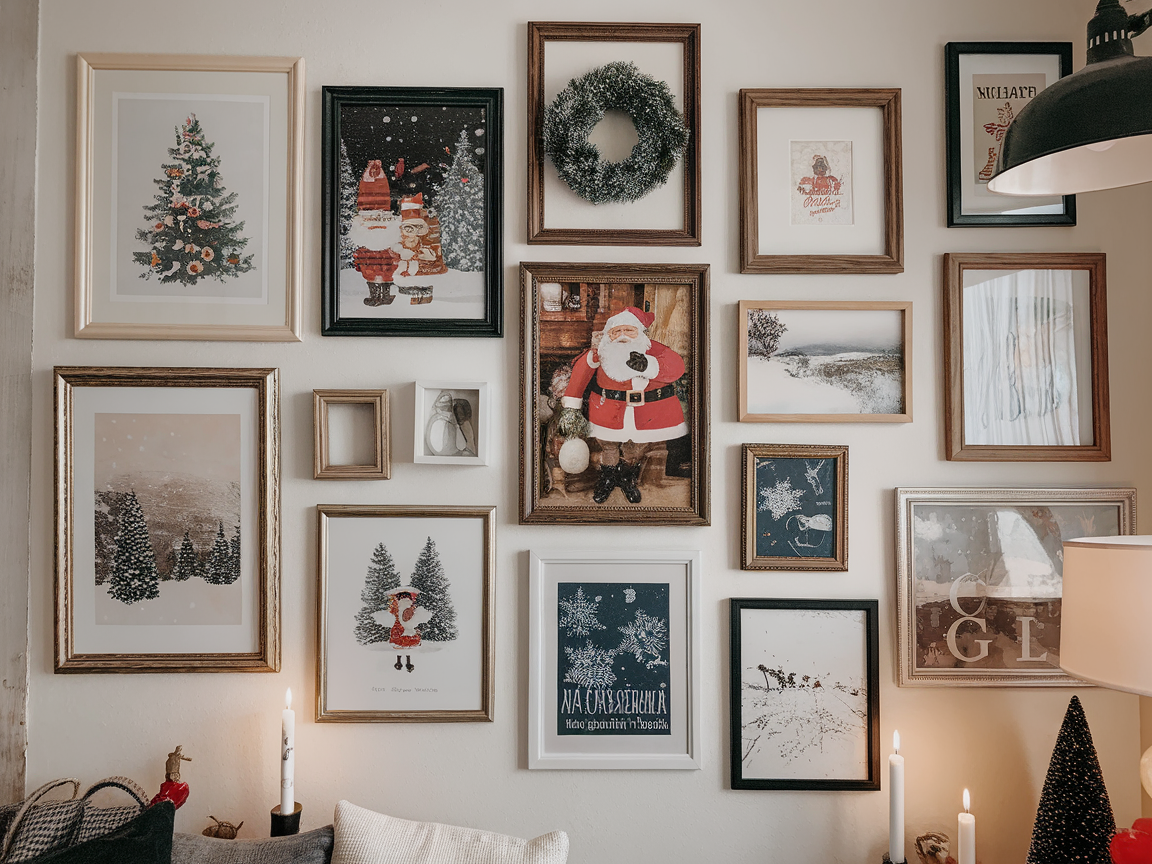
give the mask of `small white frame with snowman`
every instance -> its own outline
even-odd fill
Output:
[[[491,422],[488,382],[444,382],[416,381],[415,388],[413,458],[414,463],[450,465],[487,465]],[[451,405],[438,405],[438,400],[451,400]]]

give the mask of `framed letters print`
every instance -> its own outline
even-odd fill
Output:
[[[876,600],[798,600],[734,598],[730,601],[730,705],[731,789],[836,790],[880,790],[878,604]]]
[[[896,497],[898,670],[900,686],[1085,686],[1061,671],[1059,666],[1063,554],[1063,540],[1135,534],[1136,489],[1128,488],[943,488],[929,489],[897,488]]]
[[[450,722],[491,721],[493,712],[495,507],[364,505],[318,505],[317,722]]]
[[[304,62],[302,58],[151,54],[81,54],[77,55],[76,262],[74,335],[81,338],[294,341],[300,340]]]
[[[488,457],[491,419],[488,384],[484,382],[438,382],[416,381],[415,388],[414,462],[429,464],[486,465]]]
[[[521,263],[523,351],[521,366],[521,523],[669,525],[709,525],[708,372],[708,265],[652,264],[558,264]]]
[[[912,422],[912,303],[904,302],[741,301],[739,307],[740,344],[738,409],[740,422]]]
[[[1072,73],[1072,43],[993,42],[989,43],[947,43],[946,48],[946,126],[948,181],[948,227],[1076,225],[1075,196],[1024,197],[995,194],[987,190],[1008,125],[1033,98],[1058,79]]]
[[[841,571],[847,570],[848,484],[848,446],[775,444],[743,444],[742,570]]]
[[[500,336],[502,332],[502,233],[503,89],[494,88],[323,87],[323,193],[322,334],[328,336]]]
[[[944,256],[945,441],[947,458],[960,461],[1110,461],[1110,440],[1105,255],[1092,253],[1027,253],[1023,254],[950,254]]]
[[[740,91],[740,187],[741,273],[903,273],[903,233],[900,89],[744,89]]]
[[[55,567],[55,672],[127,672],[280,671],[279,563],[280,544],[278,372],[274,369],[59,367],[55,368]]]
[[[533,552],[530,556],[529,703],[529,769],[700,769],[700,552],[679,551],[612,551]]]
[[[685,24],[529,22],[528,27],[527,119],[528,189],[528,240],[529,244],[671,246],[699,246],[701,241],[700,120],[700,24]],[[573,191],[545,151],[544,131],[546,111],[563,92],[566,98],[563,116],[564,136],[579,139],[584,127],[591,131],[573,146],[593,145],[596,152],[582,155],[608,164],[588,172],[601,180],[592,194],[612,196],[595,204]],[[612,182],[639,184],[647,174],[666,171],[666,179],[638,196],[620,196]],[[678,156],[659,150],[667,134],[662,123],[676,123],[681,145],[685,126],[688,140]],[[662,86],[668,87],[664,99],[633,95],[641,88]],[[609,64],[632,64],[625,83]],[[579,81],[585,76],[609,75],[604,82]],[[676,118],[658,116],[657,106],[665,106]],[[639,129],[650,124],[641,142]],[[629,107],[637,112],[630,120]]]

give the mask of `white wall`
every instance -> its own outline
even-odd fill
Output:
[[[166,0],[42,0],[32,542],[30,787],[58,775],[128,774],[153,787],[161,780],[164,755],[178,742],[195,760],[184,770],[193,796],[177,817],[180,829],[200,831],[208,814],[245,824],[247,837],[267,832],[267,810],[277,802],[278,709],[285,686],[314,699],[315,503],[498,504],[496,718],[493,724],[319,726],[298,714],[297,786],[307,827],[326,823],[339,797],[400,816],[447,821],[529,835],[561,827],[572,835],[572,861],[878,861],[886,845],[886,793],[734,792],[727,789],[727,601],[730,596],[879,597],[882,611],[882,737],[900,728],[908,761],[909,830],[954,829],[960,788],[972,788],[984,862],[1023,860],[1047,763],[1070,690],[897,689],[893,672],[893,486],[963,484],[1146,484],[1148,407],[1150,218],[1148,188],[1081,196],[1077,229],[946,229],[944,225],[943,44],[950,40],[1071,40],[1079,47],[1092,6],[1088,0],[970,0],[961,4],[916,0],[835,0],[814,4],[767,0],[587,2],[434,0],[425,3],[289,0],[173,2]],[[55,364],[279,366],[283,389],[283,672],[278,675],[52,675],[51,367]],[[74,53],[79,50],[289,54],[307,57],[305,341],[298,345],[78,341],[71,338]],[[712,264],[713,526],[701,529],[516,526],[517,263],[521,260],[704,261]],[[319,336],[320,85],[500,85],[506,88],[506,338],[499,340],[324,339]],[[574,19],[702,22],[704,246],[696,249],[526,247],[525,237],[525,21]],[[691,546],[705,551],[702,772],[530,772],[526,769],[527,549],[578,545]],[[942,461],[940,255],[947,251],[1105,250],[1109,255],[1113,461],[1105,464],[965,464]],[[757,86],[902,86],[907,270],[900,276],[746,276],[737,274],[737,90]],[[915,422],[909,425],[738,425],[735,420],[736,301],[743,298],[908,299],[915,302]],[[745,441],[843,443],[851,445],[851,571],[844,574],[750,574],[738,570],[739,445]],[[394,479],[380,484],[311,481],[311,389],[387,387],[394,398]],[[495,428],[502,439],[487,469],[447,469],[410,463],[413,379],[488,378],[501,411]],[[1140,725],[1136,698],[1100,690],[1080,689],[1120,823],[1128,824],[1139,812],[1136,769]]]

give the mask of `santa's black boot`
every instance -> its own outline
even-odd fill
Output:
[[[380,305],[381,285],[375,282],[368,282],[367,285],[370,295],[363,300],[364,305],[372,307]]]
[[[393,303],[396,298],[396,295],[392,294],[391,291],[395,284],[391,282],[386,282],[381,284],[381,292],[378,303],[375,305],[389,305]]]
[[[406,667],[410,674],[414,669],[414,665],[411,661],[410,655],[406,655],[407,662]]]
[[[400,670],[404,667],[400,655],[397,655],[396,663],[394,668]]]
[[[619,476],[618,485],[629,503],[638,504],[641,500],[641,493],[638,487],[638,481],[641,468],[640,464],[621,463],[618,468]]]
[[[602,465],[599,478],[594,489],[592,497],[594,502],[598,504],[603,504],[609,497],[612,491],[617,485],[619,481],[619,466],[614,466]]]

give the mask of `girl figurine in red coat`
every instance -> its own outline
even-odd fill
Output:
[[[402,662],[398,652],[395,667],[398,670],[405,668],[411,673],[415,668],[410,653],[421,645],[421,635],[418,628],[432,618],[432,610],[416,606],[416,599],[420,592],[412,586],[402,586],[389,591],[389,608],[373,613],[377,622],[389,630],[389,642],[396,651],[406,651],[406,664]]]

